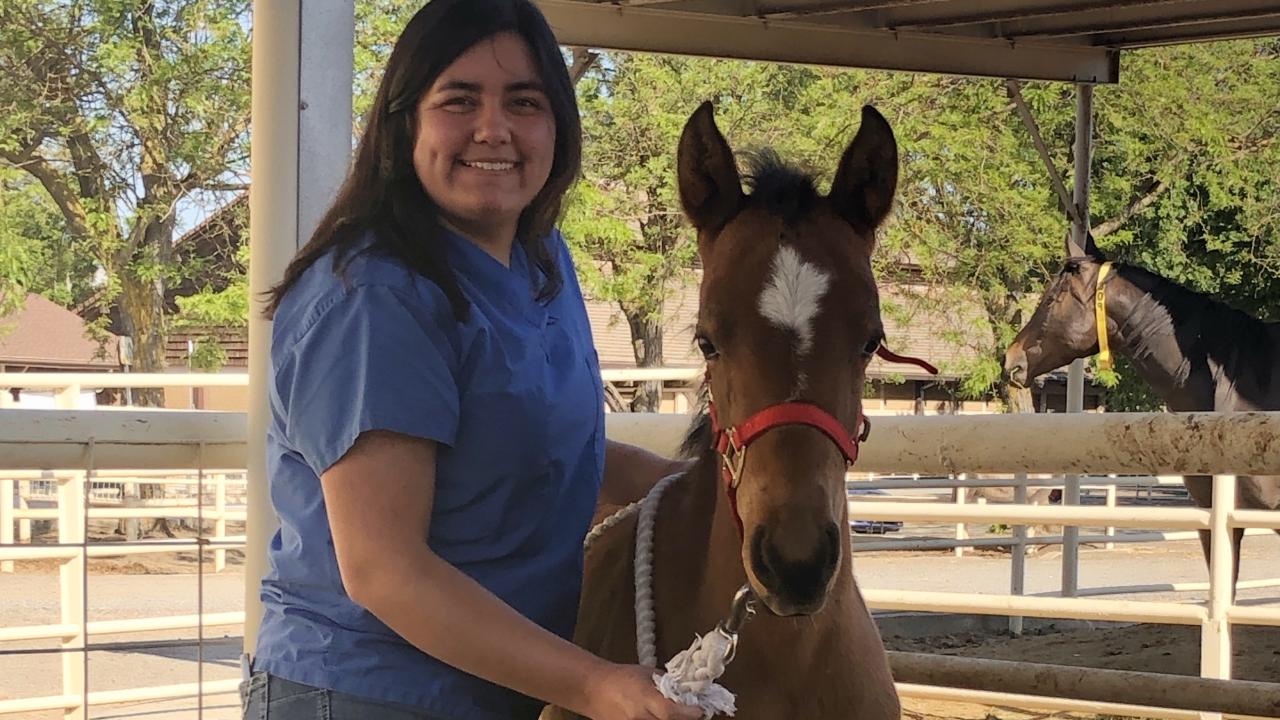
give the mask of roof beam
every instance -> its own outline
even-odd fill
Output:
[[[1114,84],[1118,79],[1118,53],[1110,49],[1035,43],[1012,43],[1005,40],[872,30],[761,19],[720,16],[559,0],[535,0],[547,17],[560,42],[565,45],[672,54],[720,57],[776,62],[985,76]]]
[[[951,0],[863,0],[859,2],[852,2],[836,0],[775,0],[771,2],[763,2],[758,4],[757,15],[764,17],[800,17],[825,14],[848,14],[874,10],[883,10],[947,2]]]
[[[1185,43],[1264,37],[1280,35],[1280,18],[1273,18],[1261,23],[1257,18],[1253,19],[1214,23],[1210,25],[1182,26],[1168,27],[1101,34],[1093,37],[1092,41],[1114,47],[1136,48]]]
[[[1151,14],[1150,7],[1177,4],[1186,4],[1189,0],[1129,0],[1125,3],[1114,0],[1077,0],[1073,2],[1060,2],[1039,4],[1018,2],[1007,2],[1008,9],[1000,10],[986,8],[969,12],[949,14],[934,14],[927,7],[924,12],[904,13],[897,17],[887,18],[885,25],[899,29],[927,29],[1030,20],[1045,18],[1078,15],[1101,11],[1121,12],[1127,10]]]
[[[1256,21],[1280,19],[1280,7],[1259,8],[1255,2],[1223,2],[1217,5],[1213,12],[1185,13],[1175,12],[1165,14],[1158,18],[1130,15],[1118,12],[1092,23],[1039,23],[1007,28],[1004,34],[1009,37],[1030,38],[1072,37],[1085,35],[1116,34],[1132,31],[1140,31],[1201,26],[1212,33],[1216,24],[1238,21],[1253,24],[1262,29],[1266,24],[1259,25]]]

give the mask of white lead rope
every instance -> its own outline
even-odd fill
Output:
[[[728,632],[724,623],[704,636],[696,636],[691,646],[677,654],[667,663],[665,674],[654,674],[654,683],[665,697],[688,706],[700,707],[706,720],[717,714],[732,716],[736,713],[735,696],[715,682],[724,672],[736,649],[737,628],[745,614],[739,615],[739,600],[735,598],[735,619]],[[653,605],[653,535],[657,509],[663,492],[682,475],[674,474],[664,478],[651,489],[644,498],[619,510],[591,530],[584,540],[584,553],[604,532],[639,511],[636,529],[634,573],[637,635],[637,654],[640,664],[652,668],[657,668],[656,645],[656,620]]]

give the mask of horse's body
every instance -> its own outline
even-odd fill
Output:
[[[1104,281],[1107,343],[1127,358],[1171,411],[1178,412],[1207,411],[1280,411],[1280,323],[1266,323],[1138,267],[1116,263]],[[1006,354],[1005,369],[1014,383],[1025,383],[1036,376],[1099,351],[1095,303],[1099,271],[1105,259],[1089,237],[1086,258],[1072,258],[1045,294],[1030,321],[1017,335]],[[1254,509],[1280,510],[1280,476],[1241,476],[1238,485],[1238,507]],[[1212,507],[1212,477],[1188,476],[1183,479],[1190,495],[1199,507]],[[1237,578],[1243,529],[1234,529],[1235,563],[1233,578]],[[1210,534],[1201,530],[1201,542],[1208,560]]]
[[[972,503],[979,502],[1012,503],[1017,501],[1015,488],[1006,486],[985,486],[966,489],[966,502]],[[1025,504],[1039,506],[1061,503],[1062,489],[1045,487],[1028,487]],[[1039,524],[1026,527],[1026,537],[1031,538],[1060,533],[1061,526]],[[1039,546],[1031,545],[1027,551],[1033,554],[1037,552]]]
[[[874,230],[888,212],[896,182],[897,154],[890,127],[874,109],[864,108],[862,128],[841,161],[830,195],[818,196],[808,178],[767,159],[757,169],[751,195],[744,194],[731,151],[715,126],[709,104],[691,116],[680,144],[680,195],[687,215],[698,230],[703,271],[697,336],[708,363],[708,387],[715,419],[703,416],[685,446],[698,460],[665,491],[655,519],[652,558],[657,660],[660,666],[727,617],[736,590],[748,584],[760,609],[742,628],[736,656],[719,682],[737,696],[738,719],[899,720],[899,704],[881,638],[858,590],[852,570],[845,476],[851,443],[862,421],[860,395],[866,364],[884,337],[870,261]],[[589,550],[575,642],[609,660],[637,663],[634,564],[636,517],[632,516],[597,538]],[[828,430],[816,431],[813,422],[792,420],[774,426],[738,452],[740,475],[730,484],[718,439],[747,437],[748,420],[783,406],[802,413],[823,413]]]

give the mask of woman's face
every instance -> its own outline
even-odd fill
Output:
[[[502,33],[478,42],[447,67],[419,101],[413,163],[423,188],[439,206],[446,222],[474,239],[495,238],[505,241],[513,238],[520,214],[547,182],[553,162],[556,133],[555,121],[537,67],[526,42],[516,33]]]

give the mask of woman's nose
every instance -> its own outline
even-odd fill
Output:
[[[474,138],[477,143],[488,144],[503,144],[511,141],[511,124],[507,114],[500,104],[486,103],[477,114],[474,134]]]

